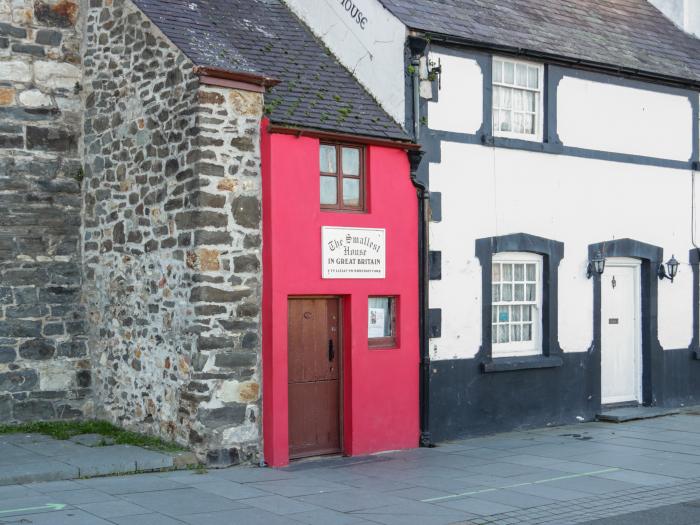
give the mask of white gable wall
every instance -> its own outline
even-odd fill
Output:
[[[345,67],[350,70],[396,121],[403,125],[405,117],[404,78],[404,48],[406,36],[406,27],[376,0],[284,0],[294,13],[305,22],[316,36],[322,40]]]

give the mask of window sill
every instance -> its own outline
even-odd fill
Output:
[[[509,357],[496,358],[482,363],[482,371],[485,373],[491,373],[533,369],[550,368],[561,367],[563,364],[563,359],[558,356],[548,356],[539,355],[535,356]]]

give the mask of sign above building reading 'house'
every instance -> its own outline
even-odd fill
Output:
[[[359,279],[378,279],[385,278],[386,272],[386,229],[329,227],[323,226],[322,231],[322,279],[340,279],[344,278]]]
[[[354,22],[358,25],[364,30],[368,20],[367,16],[363,13],[353,0],[340,0],[341,5],[349,15]]]

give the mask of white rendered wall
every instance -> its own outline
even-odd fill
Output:
[[[284,0],[292,10],[299,17],[309,26],[313,33],[323,41],[343,65],[352,72],[393,118],[403,125],[405,120],[404,72],[404,50],[406,35],[406,27],[376,0]],[[362,17],[351,18],[351,13],[362,12]],[[365,20],[361,25],[358,18]],[[345,6],[350,6],[350,11],[346,10]]]
[[[700,37],[700,2],[697,0],[648,0],[677,26],[687,32],[697,37]]]
[[[476,60],[437,53],[430,53],[430,60],[441,65],[443,70],[441,81],[442,86],[438,94],[438,102],[428,102],[428,119],[429,127],[434,130],[474,134],[478,131],[482,124],[483,106],[483,74],[481,68]]]
[[[431,357],[435,359],[469,358],[475,355],[481,344],[481,267],[475,255],[475,239],[522,232],[564,242],[565,253],[559,269],[559,341],[565,352],[584,352],[591,346],[593,334],[593,282],[585,277],[589,244],[626,237],[663,247],[665,260],[673,254],[682,263],[674,283],[659,281],[659,340],[664,348],[687,348],[692,336],[692,273],[688,263],[690,215],[690,171],[463,144],[442,142],[442,163],[429,166],[431,191],[442,192],[442,222],[430,224],[430,249],[442,251],[442,280],[430,283],[430,307],[442,309],[442,337],[430,340]]]
[[[688,161],[692,153],[692,107],[687,97],[645,90],[565,76],[560,82],[557,92],[557,128],[559,137],[564,145],[582,148],[683,161]]]

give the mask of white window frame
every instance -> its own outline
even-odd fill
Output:
[[[532,339],[528,341],[522,341],[503,343],[492,342],[492,358],[506,357],[542,355],[542,306],[543,284],[542,280],[543,272],[543,256],[534,253],[524,252],[501,252],[492,255],[492,263],[505,264],[536,264],[536,282],[535,291],[536,297],[534,303],[530,301],[494,301],[492,295],[491,308],[498,306],[533,305],[534,309],[532,327]],[[494,329],[493,318],[491,318],[492,334]]]
[[[494,76],[492,73],[492,87],[491,112],[492,132],[494,136],[539,142],[543,141],[544,96],[544,66],[543,64],[509,58],[501,56],[494,56],[492,59],[492,72],[495,65],[496,61],[512,63],[516,70],[518,64],[534,67],[538,69],[538,90],[494,81]],[[502,131],[495,129],[493,115],[495,92],[494,87],[501,87],[525,91],[536,92],[537,110],[535,116],[535,120],[536,132],[533,134],[521,133],[510,131]]]

